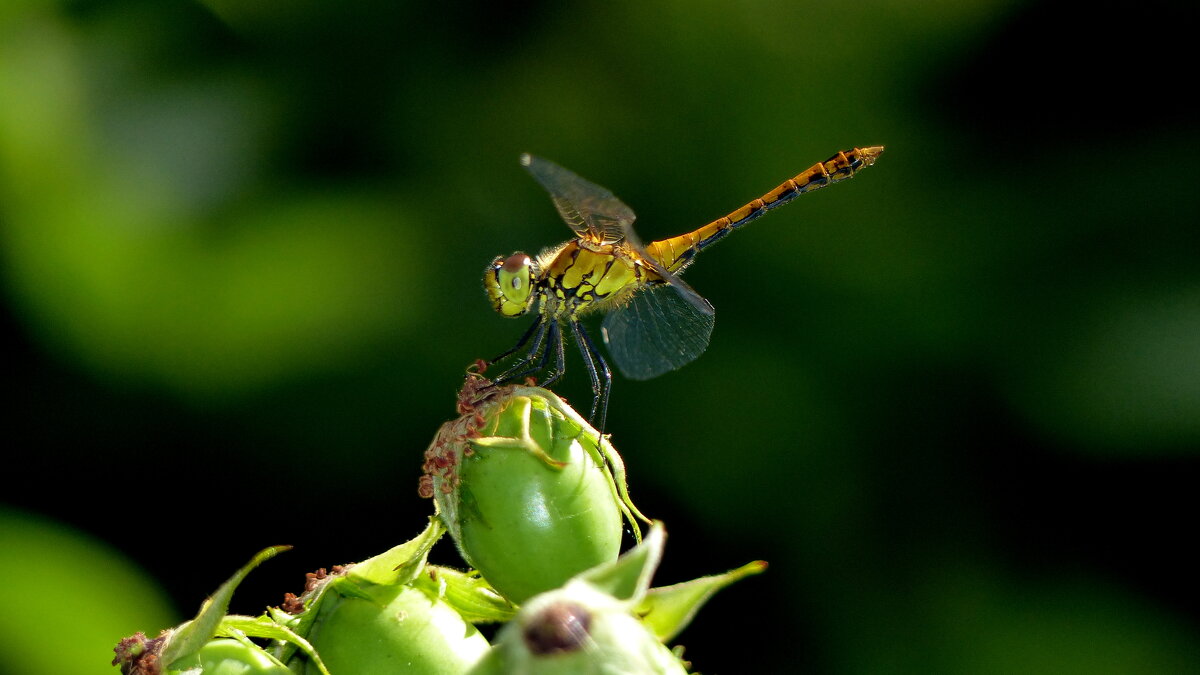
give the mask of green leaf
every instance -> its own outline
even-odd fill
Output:
[[[719,590],[745,577],[763,572],[768,567],[765,561],[756,561],[723,574],[704,577],[670,586],[650,589],[634,611],[662,642],[666,642],[673,638],[688,625],[700,607]]]
[[[164,648],[160,658],[170,668],[179,660],[196,654],[215,635],[228,607],[229,602],[236,588],[253,569],[263,562],[284,551],[289,550],[291,546],[276,546],[262,550],[228,580],[220,586],[214,595],[207,599],[194,619],[183,624],[173,632],[169,642]]]

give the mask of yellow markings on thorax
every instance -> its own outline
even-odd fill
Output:
[[[637,281],[637,276],[634,268],[618,259],[614,259],[613,264],[609,266],[608,270],[596,284],[595,292],[598,297],[606,298],[623,289],[634,286]]]
[[[570,242],[556,253],[545,269],[543,278],[546,289],[560,302],[556,303],[557,311],[576,313],[593,309],[627,289],[632,289],[638,282],[638,275],[633,265],[614,251],[614,247],[608,245],[601,251],[594,251]]]

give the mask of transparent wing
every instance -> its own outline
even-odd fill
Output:
[[[598,244],[614,244],[624,240],[636,217],[633,211],[606,189],[590,182],[548,160],[524,153],[520,159],[521,163],[549,193],[562,218],[578,236]]]
[[[628,303],[610,312],[602,322],[602,334],[617,369],[626,377],[637,380],[649,379],[689,363],[706,350],[714,324],[714,311],[707,301],[700,299],[707,311],[703,310],[678,287],[667,284],[658,284],[636,293]]]
[[[710,303],[701,296],[676,274],[669,271],[645,249],[633,229],[629,228],[626,233],[627,237],[623,245],[627,252],[631,252],[632,256],[658,275],[662,280],[674,287],[679,294],[693,306],[694,310],[702,314],[713,315],[715,311]]]

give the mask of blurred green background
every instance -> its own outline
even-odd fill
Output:
[[[285,543],[297,548],[253,573],[233,607],[251,613],[302,587],[304,571],[367,557],[416,534],[432,506],[415,496],[423,450],[452,408],[465,365],[508,348],[527,325],[495,316],[481,292],[481,272],[493,256],[555,244],[569,237],[544,193],[516,163],[519,152],[537,152],[611,189],[637,212],[644,240],[673,235],[722,215],[840,149],[886,143],[886,155],[856,180],[803,198],[704,254],[686,277],[719,311],[711,348],[698,362],[648,383],[616,380],[608,424],[629,468],[634,500],[671,531],[661,584],[767,559],[772,569],[719,595],[679,639],[702,672],[1132,673],[1200,671],[1200,594],[1194,544],[1200,476],[1200,253],[1197,113],[1182,93],[1193,87],[1195,6],[1150,0],[1112,12],[1013,0],[906,2],[317,2],[15,0],[0,6],[0,330],[6,345],[5,465],[0,503],[0,671],[12,674],[102,672],[118,637],[175,624],[260,547]],[[587,378],[575,359],[559,392],[586,402]]]

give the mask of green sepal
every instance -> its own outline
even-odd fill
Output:
[[[244,637],[230,639],[219,637],[209,641],[197,652],[176,662],[176,667],[161,671],[167,675],[291,675],[292,671],[263,648]],[[149,672],[159,672],[152,665]],[[131,672],[144,672],[140,669]]]
[[[634,611],[662,642],[666,642],[672,639],[688,625],[700,607],[719,590],[747,576],[762,573],[767,567],[766,561],[755,561],[723,574],[708,576],[665,587],[651,588],[636,607]]]
[[[171,635],[168,643],[161,652],[160,659],[170,670],[177,661],[196,655],[203,646],[215,635],[226,612],[231,598],[236,588],[255,567],[283,551],[289,550],[291,546],[276,546],[262,550],[223,584],[218,589],[211,597],[205,600],[195,618],[179,626]]]
[[[600,451],[610,467],[610,475],[609,482],[624,516],[629,524],[636,543],[642,543],[642,531],[638,520],[648,524],[653,522],[635,506],[628,492],[628,488],[625,468],[623,460],[612,445],[607,434],[603,436]]]
[[[408,583],[419,576],[426,562],[429,551],[447,530],[438,518],[430,516],[428,526],[420,535],[383,553],[356,564],[349,568],[341,578],[343,583],[353,582],[360,587],[367,588],[374,586],[395,586]]]
[[[516,613],[516,606],[501,596],[477,571],[465,572],[441,566],[430,565],[425,568],[426,573],[413,580],[411,585],[422,589],[445,602],[452,607],[467,621],[474,624],[504,622],[510,620]]]
[[[218,635],[234,638],[244,642],[250,637],[270,639],[290,644],[304,653],[313,662],[322,675],[331,675],[313,647],[307,640],[276,620],[274,613],[270,615],[261,615],[257,617],[230,615],[223,619],[218,629]],[[286,617],[286,613],[279,612]]]
[[[509,403],[509,407],[504,413],[496,418],[494,435],[476,438],[471,441],[476,446],[486,448],[500,448],[521,449],[539,458],[550,468],[560,469],[565,466],[564,462],[555,459],[546,452],[545,447],[555,447],[547,438],[540,443],[532,436],[532,417],[535,412],[542,417],[549,417],[549,411],[538,401],[539,405],[534,405],[534,399],[524,396],[514,396]],[[535,427],[539,430],[554,428],[548,419],[544,424]],[[503,431],[507,431],[512,435],[504,435]],[[515,424],[516,429],[507,429]]]
[[[585,581],[594,587],[620,601],[637,603],[642,600],[649,588],[650,582],[661,559],[666,537],[665,529],[661,521],[652,521],[649,533],[642,542],[613,562],[597,566],[578,575],[576,579]]]
[[[357,597],[372,601],[382,607],[394,600],[398,587],[408,583],[420,575],[425,565],[430,548],[447,530],[437,517],[430,517],[428,526],[420,535],[383,553],[349,567],[344,573],[333,578],[328,585],[333,585],[342,596]]]
[[[320,583],[303,597],[303,611],[293,615],[288,613],[277,607],[268,607],[268,614],[276,623],[287,628],[298,636],[307,639],[323,602],[332,576]],[[298,644],[292,641],[284,641],[276,644],[275,654],[281,661],[288,663],[297,650],[303,651]]]
[[[577,428],[579,432],[568,438],[574,438],[583,434],[585,430],[589,430],[589,442],[580,443],[598,466],[607,467],[606,476],[611,491],[628,523],[637,543],[642,542],[642,532],[639,520],[648,524],[652,522],[636,508],[629,496],[625,468],[622,458],[612,445],[607,434],[600,438],[598,443],[591,441],[590,436],[600,436],[583,417],[562,399],[549,390],[536,387],[514,386],[513,394],[545,398]]]
[[[276,608],[269,608],[268,612],[275,622],[287,627],[299,637],[307,638],[329,589],[335,585],[338,595],[363,598],[384,607],[394,596],[398,587],[420,575],[430,549],[445,532],[445,527],[436,516],[431,516],[425,530],[415,538],[355,565],[342,574],[328,577],[303,598],[304,611],[293,615]],[[288,662],[299,646],[291,641],[281,643],[277,653],[281,661]]]

